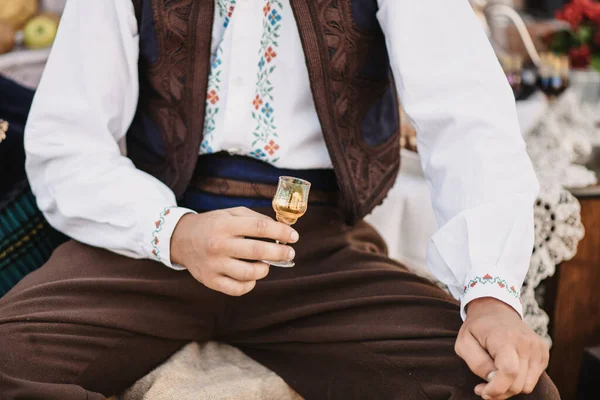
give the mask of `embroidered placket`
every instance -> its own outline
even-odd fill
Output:
[[[208,80],[204,129],[204,136],[201,145],[201,149],[203,153],[210,154],[214,152],[212,145],[214,138],[214,133],[216,129],[216,117],[220,110],[221,92],[221,80],[223,65],[223,42],[221,42],[211,60],[211,67]],[[225,29],[228,27],[236,5],[236,0],[218,0],[217,3],[219,14]]]
[[[252,116],[256,123],[253,133],[253,139],[252,146],[254,150],[249,154],[253,157],[275,165],[279,159],[277,153],[279,149],[277,128],[275,123],[274,86],[271,80],[272,75],[276,68],[275,60],[278,56],[277,52],[279,45],[278,40],[280,36],[282,18],[281,13],[284,4],[279,0],[266,0],[263,9],[263,30],[259,55],[257,78],[256,92],[252,102]]]

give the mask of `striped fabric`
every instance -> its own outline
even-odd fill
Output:
[[[65,236],[59,233],[49,226],[36,205],[34,196],[26,182],[21,182],[0,204],[0,297],[4,295],[26,275],[42,266],[47,260],[55,248],[66,240]]]

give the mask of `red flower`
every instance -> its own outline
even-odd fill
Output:
[[[574,0],[574,3],[577,3],[582,10],[584,15],[589,19],[597,24],[600,24],[600,3],[594,0]]]
[[[157,254],[156,250],[152,250],[152,254],[155,256],[157,256]]]
[[[217,92],[215,90],[211,90],[207,95],[207,99],[210,103],[214,105],[215,104],[219,101],[219,97]]]
[[[511,291],[516,292],[516,290],[514,286],[511,286],[510,289]]]
[[[470,286],[470,287],[474,287],[477,283],[477,281],[475,281],[471,283]]]
[[[264,15],[267,16],[271,9],[271,6],[269,1],[263,8]]]
[[[166,216],[170,214],[170,209],[167,209],[164,214],[164,216]]]
[[[263,103],[263,101],[258,94],[257,96],[256,94],[256,98],[253,100],[253,104],[256,110],[258,110]]]
[[[500,288],[504,288],[505,286],[503,283],[499,282],[497,282],[497,283]]]
[[[264,56],[268,63],[269,62],[277,56],[277,54],[273,49],[272,47],[269,47],[266,51]]]
[[[573,0],[575,1],[566,5],[555,13],[556,20],[557,19],[565,21],[569,23],[573,29],[577,29],[581,23],[583,19],[584,15],[584,11],[581,2],[583,0]]]
[[[591,52],[589,47],[587,44],[576,48],[571,49],[569,53],[572,68],[586,68],[590,65],[591,61]]]
[[[487,274],[483,276],[483,279],[488,280],[488,279],[492,279],[493,277],[491,275]]]
[[[161,221],[159,220],[160,221],[155,221],[155,225],[157,229],[160,225]]]
[[[272,140],[270,140],[268,144],[264,147],[264,149],[269,155],[273,155],[279,148],[279,146]]]
[[[159,241],[158,237],[155,237],[154,244],[157,245],[158,245]]]

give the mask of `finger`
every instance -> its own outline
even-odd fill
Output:
[[[225,250],[226,254],[234,258],[249,260],[255,260],[259,261],[266,260],[292,260],[295,255],[294,249],[289,246],[273,243],[250,239],[240,238],[234,238],[228,240],[225,245]]]
[[[225,276],[219,275],[207,286],[214,290],[221,292],[230,296],[238,297],[246,294],[252,290],[256,286],[256,281],[241,282]]]
[[[523,390],[523,393],[529,394],[534,390],[540,377],[543,373],[547,367],[549,358],[548,353],[549,352],[548,347],[545,343],[542,343],[536,351],[533,358],[530,361],[530,366],[526,380]]]
[[[455,346],[455,350],[458,356],[462,358],[467,364],[471,371],[476,375],[483,379],[487,380],[489,374],[496,369],[492,358],[488,353],[470,333],[466,333],[458,336]]]
[[[536,386],[543,371],[539,366],[539,359],[535,361],[538,365],[533,367],[530,367],[522,390],[522,393],[528,394],[532,393]]]
[[[518,376],[520,371],[520,360],[516,350],[513,346],[507,345],[500,349],[496,355],[494,362],[496,368],[496,372],[493,378],[483,391],[482,396],[487,396],[490,398],[503,398],[509,390]]]
[[[241,282],[256,281],[265,278],[268,274],[269,270],[269,266],[262,262],[258,262],[252,263],[234,259],[230,259],[223,264],[221,269],[219,272],[223,275]]]
[[[231,208],[226,210],[229,214],[233,216],[244,217],[256,217],[270,220],[274,220],[272,218],[266,215],[257,212],[250,209],[246,207],[234,207],[236,208]]]
[[[518,375],[509,389],[507,394],[511,396],[522,393],[525,385],[526,379],[527,379],[530,367],[529,366],[529,360],[521,358],[520,363],[520,369]]]
[[[476,387],[474,389],[475,394],[481,397],[483,392],[487,386],[489,384],[485,383],[483,383],[476,385]]]
[[[289,242],[293,243],[297,241],[299,237],[298,233],[288,225],[268,219],[252,217],[245,217],[241,218],[236,218],[235,221],[230,221],[231,224],[229,228],[233,235],[278,240],[285,243]]]

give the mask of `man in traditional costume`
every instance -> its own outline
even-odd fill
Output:
[[[306,399],[503,399],[513,395],[542,400],[559,399],[555,387],[543,372],[548,362],[548,348],[523,322],[519,291],[526,273],[533,244],[533,203],[537,193],[537,182],[519,130],[513,95],[468,1],[362,0],[69,0],[54,47],[35,98],[26,131],[27,172],[39,206],[50,223],[73,239],[56,250],[47,264],[24,279],[0,301],[0,391],[3,399],[102,399],[123,390],[189,342],[215,340],[230,343],[280,376]],[[383,201],[399,172],[399,100],[415,124],[422,166],[429,180],[439,228],[430,242],[427,265],[458,301],[387,257],[384,241],[362,218]],[[308,211],[293,227],[272,220],[271,200],[280,175],[292,175],[312,182]],[[294,260],[295,268],[272,268],[261,260]],[[120,151],[126,138],[127,155]]]

